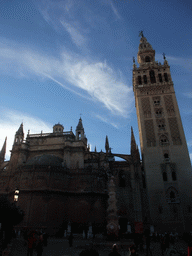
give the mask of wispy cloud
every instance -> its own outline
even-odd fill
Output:
[[[110,3],[110,4],[113,11],[117,19],[121,19],[121,17],[119,13],[112,2],[111,0]]]
[[[189,93],[183,93],[183,95],[189,98],[192,98],[192,92],[187,92]]]
[[[23,122],[24,126],[24,130],[25,136],[28,132],[28,129],[30,129],[30,133],[41,133],[41,129],[44,132],[52,132],[52,126],[46,123],[40,119],[35,117],[30,116],[24,113],[14,111],[14,110],[1,109],[0,126],[0,132],[1,136],[0,141],[0,150],[3,145],[5,137],[7,137],[7,145],[6,156],[6,160],[8,160],[10,156],[10,151],[12,148],[13,143],[15,134],[19,127],[22,122]]]
[[[86,41],[84,36],[82,35],[81,34],[77,29],[78,28],[76,28],[69,23],[62,21],[61,22],[61,23],[68,33],[69,33],[72,40],[77,46],[81,46],[85,44],[85,40]]]
[[[102,121],[103,122],[104,122],[111,125],[116,128],[118,128],[118,124],[110,121],[109,119],[100,115],[96,114],[95,117]]]
[[[8,47],[4,44],[0,44],[0,72],[7,73],[14,75],[19,75],[29,77],[31,74],[45,78],[46,77],[56,82],[61,86],[79,95],[87,98],[93,101],[102,103],[112,114],[127,117],[132,108],[133,102],[133,93],[131,87],[125,84],[120,71],[116,71],[105,62],[97,61],[90,59],[64,51],[61,53],[60,58],[55,58],[47,55],[43,55],[21,47],[17,48],[15,45],[15,48]]]

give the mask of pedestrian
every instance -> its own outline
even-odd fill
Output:
[[[165,238],[162,234],[160,242],[161,246],[162,256],[163,256],[166,250]]]
[[[110,252],[108,256],[121,256],[118,251],[117,245],[115,243],[112,247],[112,252]]]
[[[43,234],[43,240],[44,246],[47,246],[48,235],[45,231]]]
[[[188,256],[191,256],[192,254],[192,236],[190,233],[187,240],[188,248]]]
[[[69,242],[69,246],[72,247],[73,245],[73,235],[71,231],[69,238],[68,237]]]
[[[28,237],[27,241],[28,239],[28,245],[27,256],[33,256],[33,251],[35,247],[36,240],[35,236],[35,232],[33,231],[29,233]]]
[[[152,254],[150,246],[151,239],[149,229],[146,233],[146,256],[149,256],[149,254],[152,256]]]
[[[44,235],[40,234],[38,239],[36,247],[37,255],[38,256],[42,256],[43,250],[43,236]]]

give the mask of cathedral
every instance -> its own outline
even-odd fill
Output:
[[[9,162],[5,161],[6,145],[6,139],[0,154],[0,195],[6,194],[10,201],[14,201],[25,213],[24,219],[19,225],[23,227],[44,229],[50,234],[57,234],[62,233],[66,230],[74,232],[82,232],[86,230],[96,233],[105,232],[110,220],[111,212],[115,217],[118,223],[118,232],[123,233],[133,232],[141,233],[153,226],[153,231],[162,232],[179,232],[191,231],[192,209],[192,189],[191,164],[180,116],[169,66],[165,56],[163,65],[155,60],[155,52],[142,33],[137,57],[138,67],[133,59],[133,88],[138,122],[142,160],[135,139],[132,127],[130,133],[131,154],[118,154],[111,152],[107,135],[105,143],[105,152],[90,151],[85,134],[82,119],[79,119],[75,132],[64,130],[64,126],[58,123],[53,126],[53,130],[49,133],[31,134],[24,135],[22,123],[16,132]],[[122,161],[115,161],[116,156],[122,159]]]

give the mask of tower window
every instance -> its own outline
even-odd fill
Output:
[[[160,130],[165,130],[165,124],[160,124],[158,125],[159,129]]]
[[[154,100],[154,105],[160,105],[160,100]]]
[[[141,85],[142,83],[142,81],[141,76],[138,76],[138,84]]]
[[[151,61],[149,56],[146,56],[145,58],[145,62],[150,62]]]
[[[167,73],[164,73],[164,76],[165,82],[168,82],[168,77]]]
[[[147,76],[145,75],[143,76],[144,84],[147,84]]]
[[[170,199],[174,201],[175,199],[175,194],[172,190],[170,193]]]
[[[166,146],[169,142],[166,136],[164,135],[163,134],[160,138],[160,145],[162,146]]]
[[[169,160],[169,156],[168,153],[165,153],[164,155],[164,159],[167,160]]]
[[[159,80],[159,82],[163,83],[161,82],[163,82],[162,77],[162,75],[160,74],[158,74]]]
[[[155,83],[156,83],[155,73],[152,69],[149,73],[150,75],[150,80],[152,84]]]
[[[165,172],[163,172],[163,181],[167,181],[167,173]]]
[[[175,171],[172,171],[172,180],[175,181],[177,180],[176,173]]]
[[[162,110],[160,109],[158,109],[155,111],[156,117],[161,117],[162,115]]]

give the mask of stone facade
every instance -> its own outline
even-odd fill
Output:
[[[170,71],[170,67],[165,57],[163,65],[155,60],[155,51],[142,34],[140,42],[137,58],[139,65],[138,68],[134,62],[133,69],[133,87],[135,98],[139,130],[141,150],[143,161],[149,198],[150,212],[152,222],[157,231],[188,231],[192,230],[191,222],[192,218],[192,203],[191,199],[192,191],[191,163],[178,107]]]
[[[28,134],[24,140],[23,124],[22,123],[15,135],[15,139],[11,153],[10,161],[4,162],[6,141],[1,151],[0,194],[7,194],[10,200],[14,200],[15,192],[18,188],[19,191],[17,204],[22,208],[25,213],[24,221],[19,225],[23,227],[44,228],[51,234],[58,233],[63,234],[65,230],[70,229],[74,232],[82,232],[92,226],[92,230],[96,232],[102,232],[106,230],[107,222],[108,194],[108,183],[113,174],[116,193],[117,203],[117,215],[120,226],[120,232],[126,232],[128,221],[131,225],[133,231],[136,223],[141,223],[146,216],[147,212],[142,212],[143,205],[146,205],[146,190],[143,186],[143,176],[138,149],[134,139],[133,129],[131,132],[131,155],[112,154],[109,145],[107,136],[105,146],[107,152],[90,152],[87,142],[81,118],[80,118],[74,135],[73,131],[64,131],[64,127],[60,124],[53,125],[53,133]],[[115,161],[114,156],[122,157],[123,161]]]

